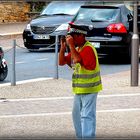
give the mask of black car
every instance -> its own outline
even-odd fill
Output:
[[[94,45],[97,51],[98,55],[107,55],[112,56],[117,55],[118,57],[123,56],[124,56],[130,59],[131,53],[131,48],[132,28],[132,11],[131,11],[127,8],[125,4],[104,5],[98,5],[88,4],[90,5],[85,5],[81,6],[81,7],[75,16],[72,21],[73,24],[82,24],[89,25],[90,29],[91,29],[88,34],[86,38]]]
[[[83,1],[52,1],[45,7],[39,16],[32,20],[30,22],[27,26],[23,32],[23,36],[24,46],[31,51],[34,50],[36,50],[40,48],[53,48],[54,50],[55,38],[55,32],[61,31],[61,34],[65,34],[67,30],[68,22],[70,22],[80,7],[82,5],[86,2]]]

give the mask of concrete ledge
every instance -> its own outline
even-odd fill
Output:
[[[15,38],[20,36],[24,33],[22,32],[13,32],[11,33],[4,33],[0,34],[0,39],[9,38]]]

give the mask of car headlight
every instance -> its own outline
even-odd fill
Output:
[[[31,28],[30,24],[27,24],[26,29],[27,30],[31,30]]]
[[[68,29],[68,24],[66,22],[65,24],[61,24],[55,31],[57,32],[58,31],[63,31]]]

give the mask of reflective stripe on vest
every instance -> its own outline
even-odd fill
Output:
[[[85,74],[73,74],[72,78],[75,78],[73,79],[78,78],[82,78],[87,79],[94,78],[98,76],[100,76],[100,72],[99,72],[92,74],[87,74],[89,75]]]
[[[75,83],[71,84],[74,86],[72,87],[77,87],[84,88],[93,87],[97,86],[101,84],[101,80],[99,81],[98,81],[94,83],[87,83],[83,84]]]

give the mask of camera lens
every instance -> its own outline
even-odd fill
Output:
[[[61,36],[61,39],[64,43],[66,41],[65,36]]]

